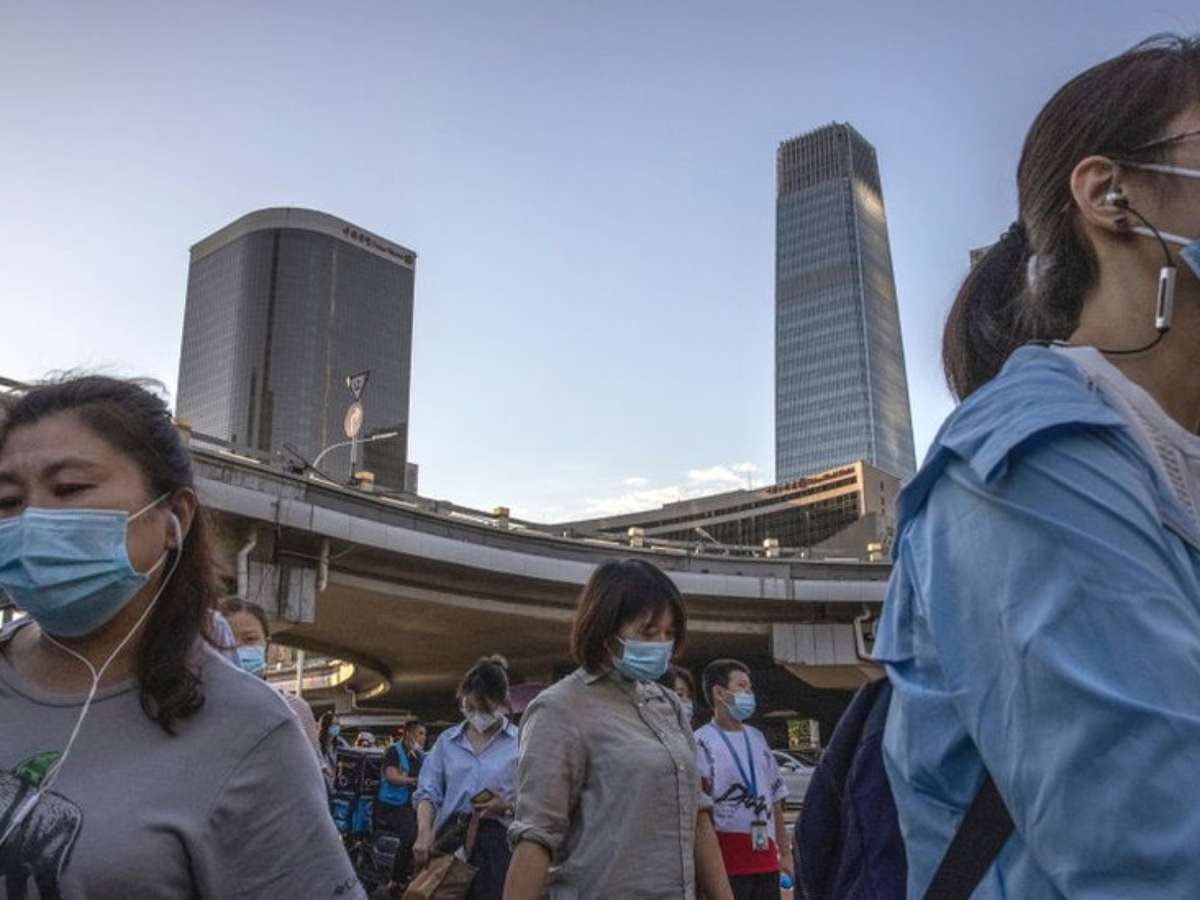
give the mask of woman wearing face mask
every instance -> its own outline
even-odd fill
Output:
[[[468,894],[468,900],[500,900],[510,858],[505,830],[510,820],[517,755],[517,730],[506,718],[509,696],[507,664],[501,656],[480,659],[465,675],[457,692],[464,723],[442,733],[422,764],[414,800],[417,804],[418,834],[413,849],[416,869],[424,868],[437,837],[439,845],[450,830],[461,831],[464,821],[477,811],[482,817],[475,846],[468,861],[479,869]]]
[[[320,754],[322,771],[326,778],[327,786],[332,787],[332,783],[337,767],[337,749],[349,749],[349,744],[341,735],[341,727],[334,719],[333,711],[326,711],[320,718],[318,724],[318,746]]]
[[[685,721],[694,729],[697,715],[695,703],[696,692],[695,681],[690,671],[682,666],[672,664],[667,671],[657,682],[661,685],[673,691],[680,700]]]
[[[0,586],[29,616],[0,631],[0,878],[12,895],[75,898],[362,895],[327,813],[320,776],[311,751],[274,692],[232,668],[205,640],[219,586],[210,529],[193,489],[191,463],[162,401],[140,385],[108,378],[87,377],[33,387],[10,407],[0,423]]]
[[[270,625],[268,617],[261,606],[234,598],[228,598],[221,603],[221,610],[233,634],[239,667],[253,676],[266,680],[266,653],[270,638]],[[303,698],[280,690],[279,695],[289,707],[301,729],[324,766],[324,759],[321,752],[318,728],[310,706]]]
[[[1017,173],[1018,221],[966,278],[945,328],[944,359],[950,386],[963,402],[942,427],[921,471],[900,496],[893,576],[874,648],[894,687],[884,740],[884,756],[907,846],[909,896],[923,896],[965,812],[990,778],[1014,826],[972,897],[1195,897],[1200,880],[1200,810],[1188,789],[1200,767],[1200,285],[1196,267],[1200,233],[1200,41],[1160,37],[1078,75],[1047,102],[1028,133]]]
[[[516,815],[509,835],[515,849],[504,900],[534,900],[541,897],[592,900],[620,897],[692,900],[700,889],[709,900],[731,900],[707,801],[700,785],[691,730],[678,697],[657,683],[686,638],[686,615],[678,588],[658,569],[641,559],[606,562],[595,571],[582,593],[572,632],[572,653],[581,668],[539,695],[526,712],[522,727]]]

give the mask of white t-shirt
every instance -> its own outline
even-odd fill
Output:
[[[711,788],[714,822],[729,874],[734,875],[777,870],[778,865],[775,845],[774,805],[788,797],[773,754],[761,732],[746,724],[741,731],[725,732],[712,722],[696,731],[697,763],[701,778]],[[765,822],[771,848],[768,852],[753,851],[750,840],[753,821]],[[748,782],[754,782],[754,792]]]

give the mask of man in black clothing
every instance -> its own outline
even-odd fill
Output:
[[[393,868],[392,880],[394,885],[402,887],[412,875],[412,848],[417,832],[416,812],[412,802],[412,797],[418,783],[427,728],[420,722],[415,720],[406,724],[403,739],[395,742],[387,748],[382,764],[382,774],[379,792],[374,808],[373,831],[395,834],[400,840]]]

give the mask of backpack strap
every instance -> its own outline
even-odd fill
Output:
[[[968,900],[998,855],[1014,828],[1014,823],[990,774],[985,772],[985,779],[961,823],[932,880],[924,900]]]

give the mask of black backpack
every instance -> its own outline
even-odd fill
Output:
[[[810,782],[800,819],[796,823],[793,845],[798,900],[906,900],[907,862],[896,810],[882,759],[883,733],[892,692],[891,684],[885,677],[862,686],[840,720]],[[949,847],[926,894],[926,900],[968,900],[1012,832],[1013,823],[989,774],[980,788]]]

